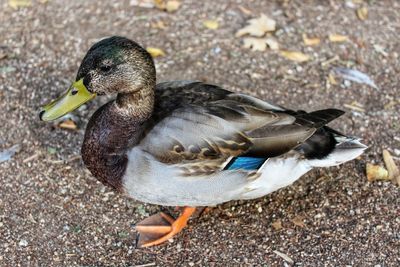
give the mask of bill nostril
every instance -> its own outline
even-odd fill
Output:
[[[42,118],[45,112],[45,110],[41,110],[43,111],[40,111],[39,116],[40,120],[43,121],[43,119]]]

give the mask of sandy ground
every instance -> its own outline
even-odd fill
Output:
[[[199,266],[283,266],[292,264],[302,266],[400,266],[400,189],[390,182],[366,182],[365,163],[382,164],[382,149],[387,147],[398,160],[400,152],[399,94],[400,52],[400,3],[396,1],[364,1],[369,10],[368,20],[360,21],[352,8],[341,1],[236,1],[185,1],[176,13],[132,6],[128,1],[112,4],[101,1],[34,1],[30,7],[14,10],[3,0],[0,5],[0,151],[19,143],[22,149],[9,161],[0,163],[0,266],[7,266]],[[212,209],[200,217],[192,219],[188,228],[171,242],[151,249],[134,249],[135,234],[132,225],[149,215],[158,212],[162,207],[144,204],[119,196],[98,182],[86,170],[79,156],[85,125],[90,115],[104,100],[97,100],[75,114],[79,119],[79,130],[69,131],[38,121],[38,107],[63,92],[74,78],[80,62],[90,45],[100,38],[116,34],[126,36],[146,46],[163,48],[167,55],[156,59],[159,81],[182,79],[203,80],[236,91],[245,92],[290,108],[310,110],[329,107],[343,108],[347,113],[332,124],[341,131],[362,138],[371,148],[360,158],[339,167],[315,170],[291,186],[257,200],[227,203]],[[249,18],[256,17],[263,12],[277,20],[278,29],[276,36],[282,48],[300,51],[312,55],[313,59],[305,63],[293,63],[273,51],[255,52],[242,48],[242,40],[234,36],[236,31],[244,26]],[[352,67],[362,71],[374,79],[380,90],[363,85],[338,80],[338,85],[326,86],[329,69],[334,66]],[[321,45],[307,48],[302,41],[302,33],[322,38]],[[350,37],[346,43],[330,43],[326,37],[331,33],[339,33]],[[216,30],[205,29],[202,22],[207,19],[217,20],[221,26]],[[355,101],[359,102],[366,111],[354,111],[344,106]],[[159,29],[151,26],[161,20],[167,28]],[[323,63],[336,56],[340,59],[328,65]],[[292,260],[281,258],[276,251],[286,254]],[[379,52],[375,45],[381,46],[385,52]],[[250,10],[247,15],[240,6]]]

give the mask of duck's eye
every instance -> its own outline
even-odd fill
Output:
[[[75,90],[75,89],[71,91],[71,95],[76,95],[78,92],[78,90]]]
[[[111,66],[109,65],[104,65],[100,67],[100,70],[103,72],[109,72],[111,70]]]

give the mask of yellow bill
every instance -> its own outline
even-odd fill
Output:
[[[45,121],[49,121],[57,119],[74,110],[82,105],[96,96],[96,94],[89,92],[83,83],[83,79],[80,79],[72,84],[66,93],[53,101],[42,108],[42,110],[39,115],[41,120]]]

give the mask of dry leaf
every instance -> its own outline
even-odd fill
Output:
[[[400,102],[399,102],[392,100],[390,102],[384,105],[384,109],[387,110],[388,110],[397,105],[400,104]]]
[[[175,0],[154,0],[154,4],[158,9],[165,10],[168,12],[173,12],[179,9],[181,3],[179,1]]]
[[[268,47],[272,50],[279,50],[279,44],[277,40],[271,37],[267,37],[269,38],[265,38],[265,41]]]
[[[206,28],[211,29],[213,30],[218,29],[219,25],[219,23],[217,21],[213,20],[205,20],[203,23],[203,24]]]
[[[13,8],[14,9],[18,9],[20,7],[27,7],[31,6],[31,0],[9,0],[8,2],[9,6]]]
[[[166,11],[169,12],[173,12],[179,9],[180,5],[180,2],[179,1],[171,0],[166,3]]]
[[[243,47],[246,48],[250,49],[254,51],[265,51],[267,46],[267,45],[264,38],[258,38],[248,37],[243,39]]]
[[[276,222],[271,223],[272,227],[276,230],[280,230],[284,227],[282,227],[282,223],[281,220],[277,219],[279,220],[274,221]]]
[[[159,9],[164,10],[166,9],[166,0],[154,0],[153,3],[155,7]],[[144,1],[138,0],[136,1],[141,2],[142,2]]]
[[[357,9],[356,13],[357,13],[358,18],[363,21],[367,19],[368,15],[368,11],[367,7],[362,7],[358,9]]]
[[[144,8],[154,8],[155,6],[155,1],[153,0],[130,0],[130,5],[132,6],[136,6]]]
[[[60,123],[58,126],[61,128],[72,130],[76,130],[77,128],[77,127],[76,123],[72,120],[68,119],[69,120],[66,120]]]
[[[302,39],[303,37],[303,41],[305,45],[310,46],[319,45],[320,43],[320,39],[318,38],[308,38],[306,34],[303,34]]]
[[[329,36],[329,40],[332,42],[344,42],[348,41],[348,37],[344,35],[336,34],[330,34]]]
[[[309,55],[304,54],[300,52],[294,51],[281,51],[281,55],[290,60],[298,62],[303,62],[307,61],[311,59]]]
[[[305,226],[304,221],[303,223],[303,218],[301,216],[297,216],[290,221],[297,226],[304,228]]]
[[[165,52],[162,50],[158,48],[152,47],[147,47],[146,49],[148,53],[150,53],[153,58],[160,56],[165,56]]]
[[[236,33],[236,37],[240,37],[244,35],[248,34],[252,36],[259,37],[263,36],[265,33],[275,31],[276,27],[276,21],[268,17],[264,14],[260,14],[262,15],[258,18],[251,19],[246,23],[250,24],[241,29]]]
[[[272,50],[277,50],[279,49],[279,45],[277,41],[275,39],[271,38],[261,38],[247,37],[243,39],[244,44],[243,47],[248,48],[254,51],[265,51],[267,47],[267,46]]]
[[[383,157],[386,167],[388,171],[388,178],[394,182],[396,182],[400,187],[400,171],[398,167],[396,165],[391,155],[388,150],[383,150]]]
[[[338,84],[336,80],[332,74],[330,73],[328,76],[328,80],[330,84],[335,85],[337,85]]]
[[[388,177],[388,171],[384,168],[380,166],[367,163],[366,168],[366,172],[368,181],[370,182],[378,180],[389,180]]]
[[[158,21],[156,22],[151,24],[151,27],[157,29],[166,29],[166,27],[163,21]]]

